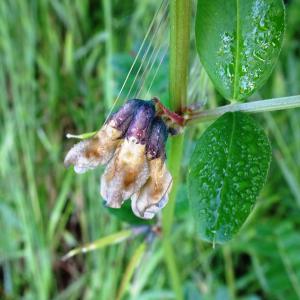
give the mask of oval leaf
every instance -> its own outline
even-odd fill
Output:
[[[191,159],[188,180],[188,188],[190,203],[199,231],[201,238],[208,241],[221,243],[231,239],[234,234],[238,231],[243,224],[250,213],[255,203],[257,197],[264,183],[266,178],[271,156],[271,150],[268,139],[263,130],[256,122],[253,118],[243,113],[227,113],[221,117],[206,130],[199,140],[197,144]]]
[[[241,100],[249,96],[263,85],[270,75],[279,55],[282,43],[284,30],[284,6],[282,0],[198,0],[196,20],[196,43],[201,62],[214,84],[217,90],[228,100]]]

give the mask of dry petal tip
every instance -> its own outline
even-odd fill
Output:
[[[65,166],[68,167],[71,165],[74,165],[74,170],[75,172],[80,174],[86,172],[87,170],[95,168],[98,164],[97,160],[92,160],[87,157],[86,158],[85,152],[86,150],[89,146],[90,142],[89,140],[85,140],[80,142],[76,144],[70,149],[65,158],[64,163]]]
[[[136,193],[131,197],[132,203],[132,209],[135,215],[141,218],[147,219],[152,218],[167,204],[168,198],[168,194],[171,188],[172,184],[172,177],[161,158],[150,160],[150,176],[148,180],[142,188]]]
[[[121,208],[121,207],[123,203],[123,202],[121,203],[116,201],[106,202],[105,200],[105,206],[112,208],[117,208],[115,209],[120,208]]]
[[[114,122],[112,120],[109,124],[105,124],[97,134],[91,138],[80,142],[76,144],[70,149],[65,158],[64,162],[66,167],[73,165],[75,172],[79,173],[83,173],[90,169],[93,169],[99,165],[107,163],[112,157],[117,146],[120,142],[120,137],[122,136],[122,132],[112,126]]]
[[[107,207],[116,208],[120,208],[122,205],[123,201],[122,196],[116,184],[116,189],[115,189],[110,186],[110,182],[106,180],[105,175],[105,173],[104,173],[101,178],[100,190],[100,194],[101,196],[104,200],[105,204]]]
[[[132,207],[134,214],[138,217],[144,219],[151,219],[155,217],[155,215],[165,207],[168,201],[168,196],[167,194],[163,196],[163,197],[158,203],[151,205],[144,210],[143,212],[138,210],[136,205],[133,206],[135,207]]]
[[[119,204],[121,203],[113,202],[108,202],[105,200],[103,200],[103,205],[106,207],[112,208],[116,209],[121,208],[121,207],[123,203]]]

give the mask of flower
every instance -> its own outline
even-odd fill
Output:
[[[84,173],[89,169],[93,169],[99,165],[106,164],[112,157],[116,149],[124,135],[132,119],[136,109],[142,104],[142,100],[137,100],[133,99],[128,101],[119,111],[112,115],[100,130],[90,139],[85,140],[75,145],[67,154],[64,161],[66,168],[73,163],[75,172],[80,173]]]
[[[132,209],[135,215],[141,218],[150,219],[166,205],[173,178],[167,169],[165,162],[166,158],[165,145],[168,135],[168,129],[161,117],[156,115],[156,110],[153,101],[145,101],[137,99],[133,99],[128,101],[115,113],[110,118],[96,134],[96,135],[75,145],[67,154],[65,160],[65,166],[74,165],[74,170],[78,173],[83,173],[88,170],[96,167],[101,164],[108,164],[101,178],[101,183],[100,194],[106,202],[107,207],[120,208],[125,200],[131,198],[131,203]]]

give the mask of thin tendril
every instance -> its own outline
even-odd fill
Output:
[[[167,48],[169,47],[167,47],[164,52],[160,60],[159,64],[156,69],[155,73],[150,84],[146,94],[147,95],[149,94],[155,79],[157,76],[159,70],[161,66],[163,61],[167,54],[169,49]]]
[[[163,46],[163,44],[160,44],[160,45],[156,51],[154,56],[151,63],[150,67],[148,68],[148,66],[150,62],[150,59],[146,67],[148,69],[146,70],[144,71],[141,77],[141,82],[140,87],[137,87],[135,94],[137,98],[139,97],[141,93],[144,88],[146,82],[147,76],[150,73],[158,59],[157,58],[159,54],[160,53]]]
[[[129,90],[129,91],[125,97],[127,100],[132,90],[140,72],[143,66],[144,65],[149,51],[152,46],[154,39],[157,35],[158,32],[161,27],[161,25],[164,20],[164,15],[166,14],[168,6],[168,3],[167,3],[162,14],[162,17],[159,22],[157,27],[154,32],[151,38],[148,46],[142,58],[142,60],[137,72]]]
[[[155,44],[151,52],[150,56],[141,76],[140,85],[140,87],[137,87],[134,96],[138,96],[140,94],[144,87],[148,74],[150,74],[152,69],[154,65],[157,61],[157,58],[164,43],[165,39],[165,32],[167,31],[168,27],[168,16],[163,14],[162,18],[164,18],[163,23],[161,23],[161,29],[158,40],[156,38]],[[150,68],[148,67],[149,65],[150,63]]]
[[[106,123],[107,121],[111,115],[113,110],[115,107],[120,97],[129,78],[132,72],[135,65],[136,64],[148,37],[154,26],[155,22],[156,19],[162,9],[162,8],[167,1],[168,0],[163,0],[159,6],[151,22],[146,34],[138,51],[137,55],[136,55],[134,60],[124,81],[122,86],[115,100],[114,101],[112,106],[105,120]],[[151,39],[152,41],[153,37],[153,35]],[[167,3],[166,6],[167,8]]]
[[[157,61],[157,58],[163,46],[163,42],[162,44],[161,41],[157,41],[156,45],[155,46],[152,51],[151,55],[149,58],[147,65],[146,65],[141,77],[141,82],[140,88],[137,88],[135,94],[137,99],[143,89],[145,84],[147,75],[150,74],[152,69],[154,65]],[[149,69],[148,67],[151,61],[151,64]],[[161,36],[164,37],[163,33]],[[167,27],[163,30],[165,31]]]

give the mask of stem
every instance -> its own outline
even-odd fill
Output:
[[[187,93],[188,79],[189,57],[190,22],[191,7],[190,0],[171,0],[170,11],[170,83],[169,81],[170,88],[169,92],[171,105],[171,110],[181,113],[185,109],[186,105]]]
[[[263,100],[256,101],[245,103],[239,103],[218,107],[214,109],[210,110],[206,110],[186,117],[186,124],[191,124],[197,122],[203,122],[212,120],[216,119],[222,115],[227,112],[235,112],[239,111],[241,112],[256,113],[260,112],[273,111],[287,109],[300,107],[300,95],[293,96]]]
[[[173,183],[171,192],[170,192],[168,204],[163,211],[163,230],[166,237],[170,234],[172,225],[173,224],[175,204],[175,200],[177,192],[178,186],[180,183],[180,172],[181,162],[183,150],[183,136],[182,134],[172,138],[170,142],[170,148],[168,160],[169,160],[169,169],[173,177]]]
[[[169,95],[171,110],[182,113],[186,106],[188,79],[189,55],[190,24],[191,6],[191,0],[172,0],[170,6],[170,86]],[[163,211],[163,230],[164,236],[163,245],[165,260],[170,276],[171,283],[177,300],[183,299],[183,292],[179,274],[175,260],[175,255],[171,243],[170,234],[173,222],[174,216],[175,201],[177,190],[180,180],[180,168],[183,149],[183,136],[177,136],[172,138],[170,147],[169,158],[169,165],[170,171],[173,177],[173,186],[167,207]]]
[[[235,298],[236,300],[236,294],[235,281],[233,264],[231,250],[229,245],[224,245],[223,249],[223,253],[225,265],[225,276],[226,280],[230,295],[230,299],[234,300]]]

